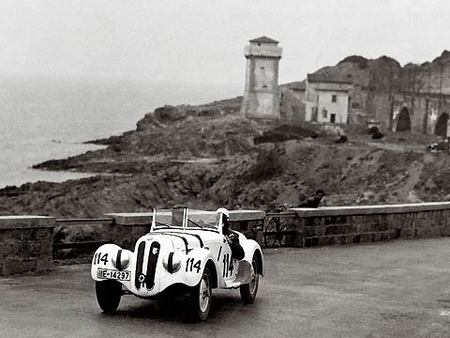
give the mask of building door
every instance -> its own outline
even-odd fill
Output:
[[[336,115],[337,114],[331,114],[330,117],[330,121],[331,123],[335,123]]]

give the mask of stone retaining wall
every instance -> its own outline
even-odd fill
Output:
[[[295,211],[297,216],[292,222],[297,233],[290,241],[295,247],[308,247],[357,243],[383,241],[402,238],[404,239],[437,237],[442,236],[450,236],[450,202],[437,203],[405,204],[349,207],[326,207],[315,209],[308,209],[294,208],[289,211]]]
[[[394,239],[405,239],[450,236],[450,201],[441,203],[431,203],[373,206],[345,207],[324,207],[316,209],[289,209],[296,215],[288,219],[281,219],[281,222],[290,226],[282,229],[285,233],[284,245],[298,247],[309,247],[383,241]],[[0,277],[26,272],[42,272],[51,269],[53,240],[54,218],[38,216],[2,216],[0,220]],[[107,226],[108,240],[125,248],[133,250],[136,242],[141,236],[149,232],[153,213],[117,213],[108,215],[114,219],[114,223]],[[262,227],[266,214],[262,211],[236,210],[230,212],[230,219],[233,229],[240,231],[250,238],[256,239],[262,245]]]
[[[44,272],[50,270],[52,261],[53,231],[55,224],[55,218],[36,216],[2,216],[0,219],[0,276],[7,276],[19,273],[30,272]]]

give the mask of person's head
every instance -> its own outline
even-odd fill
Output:
[[[323,198],[325,194],[324,190],[320,189],[319,188],[316,192],[316,196],[321,199]]]

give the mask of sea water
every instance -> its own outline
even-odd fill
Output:
[[[31,169],[32,165],[48,160],[68,157],[102,147],[83,142],[119,134],[136,128],[136,122],[149,112],[160,106],[167,104],[198,104],[237,96],[241,94],[240,86],[224,85],[191,85],[172,83],[154,83],[141,81],[101,79],[48,78],[40,76],[0,76],[0,188],[13,185],[18,186],[26,182],[47,181],[57,182],[91,175],[86,173],[66,172],[54,172]]]

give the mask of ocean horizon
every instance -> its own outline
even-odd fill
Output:
[[[200,104],[242,95],[242,89],[238,85],[165,83],[154,83],[146,81],[95,79],[51,78],[40,76],[18,76],[4,75],[0,89],[0,184],[0,189],[9,186],[19,186],[25,183],[41,181],[59,182],[93,175],[67,171],[55,172],[32,169],[32,165],[51,159],[58,159],[83,153],[90,150],[99,149],[103,146],[83,143],[88,141],[120,134],[136,128],[136,123],[147,113],[162,105]]]

